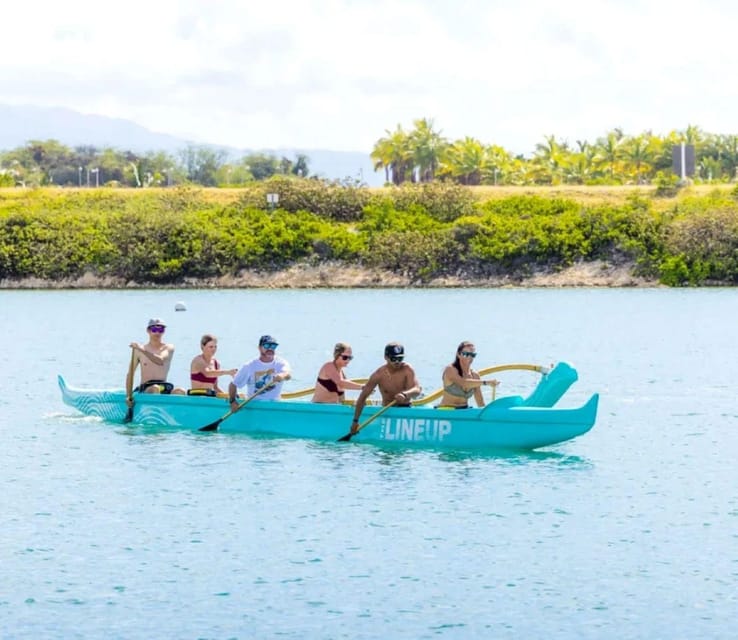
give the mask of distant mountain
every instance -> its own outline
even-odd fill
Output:
[[[4,105],[0,103],[0,150],[9,150],[23,145],[30,140],[41,140],[54,139],[70,147],[89,145],[97,147],[109,147],[141,153],[149,151],[163,151],[173,154],[191,144],[203,145],[167,134],[151,131],[129,120],[80,113],[66,108]],[[233,158],[257,151],[292,158],[298,153],[305,154],[310,160],[309,165],[311,174],[331,179],[343,179],[348,177],[362,180],[371,186],[380,186],[383,182],[383,174],[374,172],[369,153],[308,149],[241,149],[216,145],[205,145],[226,151]]]

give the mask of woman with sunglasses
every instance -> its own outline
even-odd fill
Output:
[[[464,409],[469,407],[469,399],[473,396],[478,407],[483,407],[485,404],[480,387],[485,385],[497,386],[498,380],[481,381],[479,374],[472,367],[473,361],[477,354],[474,344],[468,341],[464,341],[457,347],[455,360],[444,369],[442,378],[443,388],[443,393],[439,407],[444,408]]]
[[[351,345],[340,342],[335,345],[333,353],[333,359],[323,364],[318,374],[312,402],[319,403],[343,403],[345,395],[345,390],[361,390],[364,386],[346,378],[344,370],[353,358]]]

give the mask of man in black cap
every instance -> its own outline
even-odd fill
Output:
[[[358,426],[361,413],[370,394],[378,386],[382,397],[383,407],[394,401],[396,406],[410,406],[412,400],[420,395],[422,391],[415,372],[411,365],[404,361],[404,346],[397,342],[391,342],[384,348],[385,364],[372,373],[356,401],[353,421],[351,427],[351,433],[355,432]]]
[[[283,381],[291,379],[291,372],[289,364],[285,359],[276,355],[275,351],[279,345],[276,339],[270,335],[262,335],[258,342],[259,356],[241,367],[229,385],[229,399],[233,410],[238,409],[237,389],[247,385],[248,398],[258,393],[255,399],[268,400],[280,400]]]

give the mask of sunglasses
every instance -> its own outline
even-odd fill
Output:
[[[404,356],[389,356],[389,360],[394,363],[403,362],[404,358]]]
[[[353,358],[353,356],[351,355],[340,355],[340,358],[345,361],[351,361]]]
[[[462,351],[461,350],[460,355],[466,357],[475,358],[477,355],[477,353],[475,352],[466,351]]]
[[[274,350],[278,347],[278,343],[264,343],[264,344],[260,346],[266,350]]]
[[[165,331],[165,326],[155,325],[148,328],[151,333],[164,333]]]

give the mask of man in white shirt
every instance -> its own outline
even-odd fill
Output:
[[[247,397],[255,396],[253,400],[280,400],[283,382],[292,378],[289,363],[275,353],[279,343],[270,335],[262,335],[258,344],[259,356],[242,366],[238,371],[229,385],[229,398],[232,410],[236,410],[239,405],[236,390],[247,385]]]

